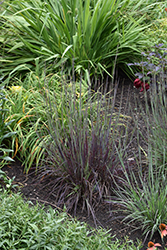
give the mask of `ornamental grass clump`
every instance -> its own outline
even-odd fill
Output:
[[[138,144],[139,154],[136,154],[136,162],[138,162],[134,172],[132,171],[130,176],[127,175],[126,179],[127,183],[123,188],[117,185],[117,189],[114,190],[116,196],[111,198],[112,203],[114,198],[116,203],[123,207],[122,208],[124,219],[129,225],[133,225],[135,230],[139,229],[143,231],[143,235],[145,235],[145,239],[148,237],[152,238],[160,223],[167,220],[166,208],[167,204],[167,189],[166,180],[167,176],[166,137],[166,124],[167,118],[166,114],[165,99],[162,99],[163,94],[160,89],[158,93],[151,99],[149,107],[146,101],[146,108],[139,110],[140,115],[142,115],[146,129],[145,134],[142,130],[137,130],[138,136],[142,136],[148,148],[142,150],[143,151],[147,161],[142,162],[140,149],[143,148]],[[163,83],[163,78],[160,78],[160,82]],[[138,120],[135,122],[138,124]]]
[[[74,209],[74,214],[80,205],[82,210],[86,209],[88,213],[93,215],[95,221],[94,207],[104,200],[104,198],[111,194],[111,190],[114,185],[114,181],[119,182],[118,176],[122,176],[122,185],[124,174],[127,168],[123,169],[120,164],[119,158],[117,155],[117,150],[123,157],[125,153],[125,146],[122,139],[122,145],[118,138],[123,138],[126,133],[126,127],[130,117],[120,114],[121,107],[117,112],[114,108],[115,92],[112,98],[107,98],[103,95],[97,92],[92,95],[92,90],[88,91],[87,96],[87,100],[83,102],[82,95],[82,85],[80,82],[80,89],[79,102],[77,103],[75,91],[75,81],[73,81],[73,92],[70,96],[66,93],[68,97],[62,108],[66,110],[66,125],[63,124],[57,115],[57,106],[48,99],[46,94],[48,121],[48,131],[51,137],[51,141],[46,147],[47,153],[46,160],[43,164],[43,168],[40,168],[41,173],[38,177],[46,180],[50,190],[50,194],[54,195],[56,203],[61,207],[65,204],[68,211]],[[62,84],[68,84],[66,82]]]
[[[166,209],[167,203],[167,188],[166,183],[167,173],[164,166],[160,168],[153,166],[150,161],[150,164],[148,168],[148,172],[144,174],[139,171],[139,174],[132,172],[131,178],[127,178],[127,184],[123,188],[118,186],[114,191],[116,195],[115,198],[111,197],[111,203],[115,199],[114,203],[119,204],[122,208],[124,218],[122,219],[129,225],[133,225],[135,231],[139,229],[143,231],[143,235],[145,235],[145,240],[150,236],[150,240],[155,232],[156,232],[159,225],[163,220],[166,221],[167,219]]]
[[[166,76],[167,72],[158,75],[158,79],[157,81],[156,75],[154,78],[152,82],[153,86],[156,86],[149,89],[149,105],[146,109],[146,114],[143,113],[143,117],[145,121],[146,126],[147,126],[148,141],[147,142],[152,152],[152,158],[156,166],[165,166],[166,168],[167,160],[167,107],[167,80]]]
[[[152,99],[151,105],[151,109],[150,114],[148,114],[147,118],[150,125],[149,133],[149,137],[148,141],[151,146],[152,150],[152,154],[154,159],[155,164],[159,166],[164,165],[166,165],[165,166],[167,170],[167,102],[166,97],[165,95],[165,99],[163,99],[158,96],[154,102]]]

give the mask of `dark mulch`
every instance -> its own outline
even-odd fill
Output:
[[[20,162],[16,160],[15,163],[4,167],[3,169],[7,174],[8,178],[15,176],[14,183],[19,186],[24,198],[28,199],[35,204],[37,200],[42,204],[50,205],[54,208],[57,209],[54,199],[52,195],[48,197],[49,192],[48,187],[43,189],[42,183],[36,181],[36,176],[32,173],[28,175],[24,174],[24,169]],[[109,207],[105,203],[99,205],[96,209],[97,225],[107,229],[111,229],[111,235],[116,235],[114,236],[122,240],[126,235],[130,239],[136,242],[136,238],[137,239],[144,241],[145,236],[142,235],[142,231],[138,230],[134,231],[134,227],[127,226],[127,224],[122,222],[121,218],[117,219],[117,217],[122,217],[122,212],[119,211],[121,207],[114,205]],[[145,123],[141,115],[140,116],[139,106],[136,101],[136,97],[138,96],[144,110],[145,103],[143,94],[139,94],[138,90],[133,88],[133,83],[129,79],[125,78],[123,89],[122,104],[122,108],[121,112],[126,113],[125,107],[128,99],[131,105],[131,109],[134,115],[134,117],[131,122],[131,126],[130,130],[133,130],[134,126],[134,120],[137,115],[139,122],[139,128],[141,128],[144,134],[146,132],[146,128]],[[78,208],[77,214],[77,218],[81,221],[87,222],[90,225],[94,227],[94,219],[90,216],[88,217],[86,212],[81,212]],[[119,86],[116,101],[116,107],[120,107],[120,100],[122,92],[121,86]],[[158,232],[153,236],[152,241],[162,243]],[[136,150],[137,144],[135,139],[134,142],[129,148],[130,151]],[[141,249],[147,249],[147,245],[150,238],[148,238]],[[140,144],[144,149],[146,145],[144,141],[141,141]],[[145,159],[143,156],[143,167],[145,164]],[[109,209],[111,213],[109,213]],[[112,211],[116,210],[116,212]]]

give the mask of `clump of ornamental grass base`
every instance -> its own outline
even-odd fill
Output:
[[[50,143],[45,145],[47,152],[46,160],[41,164],[44,165],[38,169],[42,172],[37,177],[46,180],[50,190],[49,194],[54,196],[56,204],[61,207],[65,205],[68,211],[73,210],[75,215],[79,205],[82,211],[86,209],[88,213],[92,215],[95,222],[95,208],[100,202],[104,202],[104,198],[111,194],[116,182],[120,182],[120,186],[124,183],[123,180],[125,173],[128,169],[128,164],[122,167],[117,152],[124,158],[126,149],[125,142],[128,120],[131,118],[120,113],[121,108],[116,111],[114,107],[116,88],[113,97],[107,97],[97,92],[92,95],[92,91],[88,90],[86,102],[83,103],[81,94],[82,92],[82,84],[80,84],[80,89],[79,102],[77,102],[75,91],[75,81],[72,81],[73,92],[70,96],[66,93],[68,97],[64,106],[67,115],[66,124],[64,125],[57,115],[57,106],[48,99],[47,95],[45,96],[46,100],[46,105],[48,117],[48,132],[51,137]],[[61,83],[65,86],[66,82]],[[119,176],[123,179],[120,181]]]

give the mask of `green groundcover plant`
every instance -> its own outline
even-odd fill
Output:
[[[0,195],[0,239],[1,237],[0,246],[1,250],[11,249],[15,250],[16,249],[42,250],[74,249],[97,250],[95,249],[104,250],[113,250],[117,249],[121,250],[130,249],[128,250],[140,249],[140,242],[136,248],[131,241],[125,239],[123,244],[120,241],[111,237],[108,231],[99,228],[98,230],[88,228],[86,224],[79,222],[72,218],[64,212],[61,213],[49,207],[42,207],[38,204],[34,206],[31,202],[24,202],[19,194],[9,193],[1,190]]]
[[[134,16],[138,18],[142,17],[140,16],[145,16],[143,22],[146,22],[148,24],[154,24],[154,22],[166,16],[166,1],[160,1],[148,0],[144,1],[140,0],[130,0],[129,3],[125,9],[125,13],[132,12],[133,12]],[[157,38],[150,37],[151,40]],[[152,27],[149,30],[153,27],[151,26],[148,27]],[[148,28],[146,31],[148,32]],[[123,0],[122,2],[124,2]]]

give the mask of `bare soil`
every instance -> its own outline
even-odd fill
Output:
[[[36,176],[33,172],[26,175],[24,172],[24,166],[22,166],[20,162],[16,160],[15,163],[4,167],[3,169],[7,174],[8,178],[15,176],[14,183],[18,185],[22,194],[24,198],[30,200],[35,204],[37,202],[43,204],[52,206],[55,210],[56,209],[62,210],[57,207],[54,200],[54,196],[48,196],[48,187],[43,188],[42,182],[37,182]],[[147,249],[149,238],[144,242],[145,237],[140,230],[133,231],[134,229],[134,225],[130,226],[123,222],[122,221],[122,212],[120,212],[120,207],[117,205],[106,205],[106,203],[101,203],[96,209],[97,225],[107,229],[111,229],[111,235],[115,236],[116,238],[124,240],[124,237],[127,237],[135,242],[138,239],[142,241],[143,245],[142,250]],[[140,112],[139,103],[140,103],[144,111],[145,105],[144,95],[137,90],[133,86],[133,82],[126,78],[120,80],[125,84],[121,84],[118,88],[116,99],[116,107],[120,107],[120,102],[122,102],[122,108],[121,112],[126,114],[126,109],[127,99],[129,103],[130,101],[131,110],[133,114],[131,121],[131,125],[129,129],[133,130],[135,122],[134,119],[138,116],[139,123],[139,127],[143,132],[146,137],[146,127],[145,122]],[[89,225],[93,227],[95,226],[93,218],[90,215],[88,218],[87,212],[81,212],[78,208],[77,215],[77,219],[85,222]],[[134,137],[134,142],[129,148],[130,152],[134,151],[138,152],[138,145]],[[162,243],[158,232],[153,236],[152,241],[158,243],[156,242]],[[143,149],[146,148],[146,142],[141,140],[140,144]],[[144,155],[143,156],[142,163],[144,167],[148,167],[147,166]],[[139,102],[136,102],[137,98],[139,98]],[[73,216],[73,213],[70,214]],[[112,211],[117,210],[114,212]]]

